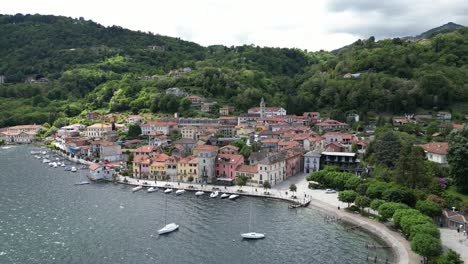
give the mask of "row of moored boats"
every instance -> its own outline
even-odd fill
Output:
[[[234,200],[236,199],[240,196],[235,194],[222,193],[222,194],[218,191],[214,191],[210,193],[210,198],[217,198],[219,195],[221,199],[229,198],[228,199]],[[148,193],[150,193],[158,191],[160,189],[157,187],[149,187],[147,190]],[[132,189],[133,192],[141,191],[143,188],[142,184],[133,188]],[[187,192],[183,189],[179,189],[175,191],[176,196],[177,195],[181,195]],[[174,189],[170,188],[166,188],[163,192],[167,194],[174,192]],[[195,196],[201,196],[205,194],[207,194],[203,191],[197,191],[196,193],[195,191]]]

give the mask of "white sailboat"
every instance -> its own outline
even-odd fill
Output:
[[[167,189],[163,192],[167,194],[172,192],[174,190],[170,188]]]
[[[240,195],[233,194],[229,196],[230,201],[231,200],[234,200],[238,198],[239,196]]]
[[[186,192],[184,191],[186,190],[181,189],[176,191],[176,195],[180,195]]]
[[[71,166],[71,172],[77,172],[77,168],[73,166],[72,168]]]
[[[265,238],[265,235],[261,233],[253,232],[250,231],[251,230],[252,214],[252,204],[250,204],[249,214],[249,232],[240,234],[242,235],[240,236],[245,239],[260,239]]]
[[[179,227],[180,226],[174,223],[166,224],[167,218],[167,197],[166,195],[165,201],[165,205],[164,222],[165,226],[162,228],[158,230],[158,234],[161,235],[169,233],[174,231],[178,229]]]
[[[219,195],[219,191],[214,191],[216,192],[212,192],[210,195],[211,198],[215,198]]]
[[[198,191],[194,194],[197,196],[200,196],[204,194],[204,192],[202,191]]]
[[[221,199],[224,199],[229,197],[230,195],[226,193],[224,193],[221,195]]]

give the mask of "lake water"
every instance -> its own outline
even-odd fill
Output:
[[[365,244],[382,244],[381,240],[361,231],[345,232],[344,224],[325,224],[324,219],[325,214],[313,208],[294,210],[287,209],[287,204],[280,201],[242,197],[235,201],[209,198],[208,194],[198,198],[192,193],[186,193],[181,196],[165,195],[161,191],[149,194],[144,191],[132,193],[130,186],[109,184],[73,185],[84,178],[85,170],[77,173],[66,172],[61,168],[52,168],[28,153],[32,148],[25,146],[16,146],[9,149],[0,149],[0,263],[212,263],[366,263],[366,255],[390,258],[391,253],[385,250],[366,249]],[[246,241],[241,239],[239,234],[248,231],[250,206],[252,210],[252,230],[267,234],[264,240]],[[164,226],[164,207],[167,198],[167,221],[180,224],[179,230],[166,236],[158,236],[157,230]]]

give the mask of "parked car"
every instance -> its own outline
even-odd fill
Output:
[[[332,189],[327,189],[326,188],[325,193],[336,193],[336,191]]]

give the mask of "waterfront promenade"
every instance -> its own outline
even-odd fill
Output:
[[[160,181],[136,179],[128,177],[126,177],[128,182],[124,183],[123,181],[125,177],[119,177],[118,182],[131,185],[142,185],[146,182],[145,186],[155,186],[163,188],[169,188],[191,190],[196,191],[200,190],[205,191],[207,196],[214,188],[219,188],[221,192],[278,199],[286,200],[291,202],[300,201],[306,198],[311,199],[311,205],[316,208],[337,217],[354,225],[359,226],[381,237],[393,250],[395,257],[395,263],[404,264],[409,264],[420,263],[421,257],[411,251],[409,242],[399,233],[391,230],[383,224],[368,218],[342,210],[338,210],[338,206],[344,209],[348,204],[338,201],[338,194],[327,194],[322,190],[312,190],[308,188],[308,183],[305,179],[305,175],[301,174],[290,178],[283,182],[273,186],[270,190],[265,190],[261,187],[244,186],[241,188],[238,186],[220,186],[183,183]],[[289,191],[289,186],[294,183],[297,187],[297,191],[293,194]],[[238,189],[243,189],[241,193],[237,192]],[[293,198],[292,195],[296,195],[297,199]],[[193,189],[188,187],[193,185]],[[265,191],[269,192],[266,195]]]

